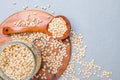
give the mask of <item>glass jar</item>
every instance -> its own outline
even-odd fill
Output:
[[[3,49],[10,45],[15,44],[21,45],[25,47],[29,50],[30,50],[30,51],[32,54],[34,61],[34,67],[32,71],[29,75],[25,77],[26,78],[22,80],[30,80],[30,78],[32,78],[38,71],[40,67],[41,63],[41,54],[38,54],[37,51],[34,50],[32,46],[31,48],[29,45],[22,42],[16,41],[12,41],[14,42],[9,42],[4,45],[0,48],[0,54],[3,50]],[[1,67],[0,69],[0,76],[5,80],[13,80],[11,79],[2,72]]]

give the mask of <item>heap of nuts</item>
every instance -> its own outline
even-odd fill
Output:
[[[51,33],[53,34],[51,35],[55,38],[58,37],[62,37],[67,30],[66,22],[62,19],[64,18],[58,17],[60,18],[55,18],[50,22],[52,23],[49,23],[48,31]]]

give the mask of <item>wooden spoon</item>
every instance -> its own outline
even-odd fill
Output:
[[[48,31],[49,23],[48,24],[48,25],[43,27],[41,26],[36,26],[22,27],[14,27],[8,26],[4,27],[2,31],[4,35],[5,33],[5,35],[18,33],[31,32],[42,32],[49,35],[49,36],[53,36],[51,35],[53,34]],[[63,35],[62,37],[56,37],[57,40],[62,40],[68,37],[70,33],[70,28],[71,30],[70,26],[70,22],[69,21],[65,16],[60,15],[55,17],[56,18],[60,18],[58,17],[64,18],[62,19],[66,22],[67,30]]]

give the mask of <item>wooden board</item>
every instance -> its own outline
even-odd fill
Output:
[[[31,17],[30,20],[30,21],[34,18],[39,18],[43,20],[43,22],[39,24],[36,25],[39,26],[43,27],[47,25],[54,17],[51,15],[45,12],[36,10],[28,10],[26,11],[22,11],[14,14],[6,19],[0,26],[0,46],[1,46],[8,42],[9,41],[11,41],[11,39],[9,35],[3,35],[2,32],[2,28],[5,27],[9,26],[13,27],[17,27],[16,26],[14,23],[15,21],[24,20],[29,17]],[[69,37],[68,36],[67,40],[65,40],[67,39],[63,40],[64,45],[65,43],[67,46],[67,57],[64,57],[63,60],[62,64],[63,64],[62,66],[58,68],[58,70],[57,74],[54,74],[54,75],[50,73],[48,73],[48,68],[46,68],[46,71],[45,71],[47,79],[44,79],[47,80],[56,80],[60,77],[67,67],[68,64],[70,59],[71,53],[71,46]],[[40,69],[37,74],[38,76],[39,72],[41,74],[43,73],[42,69],[43,67],[46,63],[42,61]],[[43,79],[39,78],[41,77],[35,78],[35,77],[32,79],[31,80],[45,80]],[[26,25],[22,24],[19,26],[23,26],[26,27],[24,26]],[[69,43],[70,45],[67,45]],[[46,53],[49,54],[49,53],[50,52]],[[49,16],[50,18],[47,17]]]

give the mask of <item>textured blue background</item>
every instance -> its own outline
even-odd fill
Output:
[[[22,8],[22,6],[27,5],[31,8],[29,9],[34,9],[34,5],[39,5],[39,8],[37,9],[40,9],[40,6],[44,5],[51,4],[51,8],[47,10],[49,12],[54,11],[57,13],[54,15],[62,14],[66,16],[70,19],[72,25],[72,29],[77,32],[82,34],[84,37],[84,43],[88,46],[86,55],[87,54],[86,58],[87,60],[91,60],[93,58],[95,59],[95,63],[96,63],[99,65],[103,66],[103,68],[109,71],[109,70],[113,72],[112,76],[113,80],[120,80],[120,39],[120,0],[2,0],[0,3],[0,23],[5,20],[8,16],[18,11],[24,10]],[[16,2],[18,4],[16,5],[12,5],[12,2]],[[92,79],[90,80],[94,80],[96,79]]]

